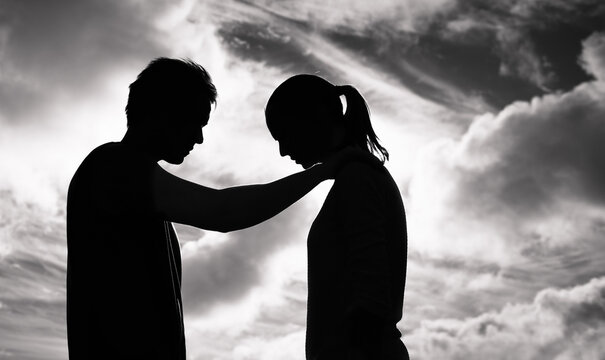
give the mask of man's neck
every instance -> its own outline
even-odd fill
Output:
[[[126,145],[130,147],[147,156],[157,162],[162,159],[158,154],[157,143],[152,135],[139,129],[135,129],[131,127],[132,128],[128,128],[122,140],[121,139],[121,143]]]

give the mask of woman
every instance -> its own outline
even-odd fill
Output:
[[[306,349],[307,359],[373,359],[409,359],[407,351],[400,339],[401,334],[396,326],[402,315],[406,268],[407,237],[404,208],[397,185],[383,165],[388,158],[388,151],[380,145],[371,125],[368,108],[361,94],[352,85],[336,86],[315,75],[295,75],[280,85],[271,96],[266,107],[266,121],[271,134],[279,144],[281,156],[287,156],[306,169],[328,157],[344,147],[355,147],[378,156],[381,164],[353,163],[345,166],[336,178],[335,182],[311,228],[308,238],[308,303]],[[346,113],[342,111],[341,95],[346,99]]]

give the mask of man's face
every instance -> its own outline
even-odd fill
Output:
[[[196,103],[178,110],[168,119],[168,123],[163,130],[163,134],[160,134],[160,141],[162,141],[163,156],[162,159],[171,164],[181,164],[186,156],[191,152],[196,144],[202,144],[204,140],[203,133],[203,127],[207,125],[209,118],[210,108],[210,104],[204,104]]]

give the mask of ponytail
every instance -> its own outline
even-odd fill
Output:
[[[337,94],[345,96],[346,102],[346,110],[344,114],[344,119],[354,142],[366,150],[377,155],[381,162],[383,163],[389,159],[389,153],[381,144],[371,125],[369,109],[363,97],[352,85],[335,86]]]

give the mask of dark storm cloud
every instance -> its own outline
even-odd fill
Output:
[[[598,0],[554,1],[533,0],[502,2],[478,1],[461,2],[459,8],[439,27],[444,36],[460,36],[457,40],[461,42],[492,42],[492,49],[500,59],[500,71],[502,75],[525,79],[542,88],[569,89],[587,78],[578,67],[575,60],[581,51],[580,42],[593,32],[604,28],[605,24],[601,21],[605,13],[605,5]]]
[[[72,99],[79,95],[95,92],[96,88],[100,87],[112,71],[133,64],[137,67],[142,66],[152,58],[165,52],[166,48],[158,42],[158,32],[153,26],[152,21],[162,6],[146,6],[117,1],[83,1],[73,0],[51,1],[4,1],[0,8],[0,106],[5,119],[13,122],[22,120],[24,116],[56,99]]]
[[[301,40],[300,36],[308,27],[292,22],[280,26],[273,20],[266,23],[244,23],[238,22],[225,24],[216,32],[233,54],[241,58],[254,60],[268,65],[277,67],[287,72],[298,73],[313,73],[321,69],[330,68],[331,64],[324,64],[305,48],[305,44]]]
[[[605,28],[602,19],[605,14],[605,6],[598,0],[571,1],[528,1],[494,2],[480,0],[461,2],[441,0],[422,3],[415,1],[381,1],[372,4],[359,2],[271,2],[261,1],[240,3],[224,2],[219,6],[229,10],[229,16],[216,14],[217,22],[221,23],[219,32],[232,52],[240,57],[264,62],[295,72],[307,72],[321,64],[322,60],[314,56],[313,44],[306,43],[305,38],[310,35],[323,37],[333,48],[347,51],[365,66],[378,69],[420,95],[453,108],[464,109],[465,104],[453,94],[482,98],[491,105],[501,107],[515,100],[526,99],[554,90],[568,90],[589,78],[575,61],[581,50],[580,41],[594,31]],[[333,64],[324,62],[322,68],[330,68]]]
[[[392,48],[383,55],[386,61],[401,64],[404,60],[417,68],[457,87],[462,91],[478,94],[491,104],[501,107],[515,100],[525,100],[552,90],[568,90],[589,78],[575,62],[581,51],[580,41],[595,31],[605,28],[602,18],[605,14],[605,6],[598,0],[572,2],[554,1],[513,1],[509,2],[475,1],[458,2],[447,10],[427,19],[422,26],[410,35],[395,34],[382,43],[382,48]],[[402,40],[411,36],[417,40],[405,46]]]

